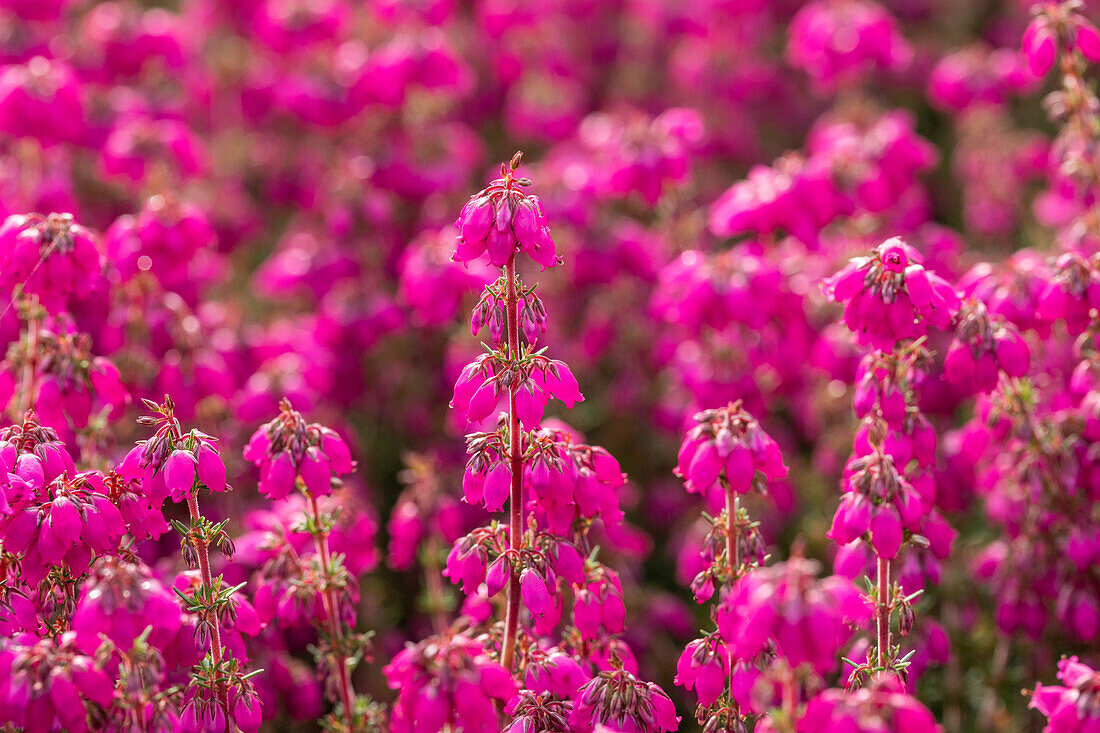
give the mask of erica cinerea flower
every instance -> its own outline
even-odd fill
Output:
[[[871,256],[856,258],[825,282],[825,291],[830,300],[845,304],[844,319],[847,326],[859,335],[861,344],[889,351],[898,340],[913,339],[926,334],[928,322],[942,329],[949,325],[959,307],[959,299],[950,285],[940,277],[924,268],[919,253],[900,239],[894,238],[879,245]]]
[[[1016,328],[1002,317],[989,315],[986,306],[979,301],[970,300],[964,303],[959,315],[955,339],[946,353],[944,371],[947,379],[987,392],[996,387],[1001,371],[1008,377],[1022,378],[1028,371],[1030,364],[1029,347]]]
[[[936,722],[931,712],[921,703],[906,692],[904,686],[896,677],[885,675],[872,681],[865,687],[853,692],[831,689],[826,690],[809,701],[804,715],[799,722],[795,730],[800,733],[838,728],[849,730],[855,733],[870,733],[887,730],[903,733],[939,733],[943,730]],[[765,728],[769,733],[776,728]]]
[[[1036,77],[1042,77],[1053,67],[1060,54],[1078,51],[1090,62],[1100,62],[1100,34],[1094,24],[1081,13],[1082,6],[1081,2],[1045,2],[1032,5],[1033,18],[1025,30],[1022,39],[1022,49],[1030,70]]]
[[[468,596],[459,621],[441,634],[406,650],[386,669],[391,685],[403,691],[393,711],[394,729],[437,731],[457,723],[470,730],[497,730],[501,725],[492,709],[494,696],[506,704],[512,732],[543,724],[551,729],[672,730],[679,721],[668,697],[653,684],[636,681],[633,653],[618,636],[625,630],[625,607],[620,576],[598,560],[589,533],[597,521],[610,531],[624,520],[616,493],[626,482],[619,464],[606,450],[586,443],[580,434],[542,418],[546,403],[552,395],[570,407],[582,399],[576,379],[566,363],[549,358],[535,343],[546,329],[547,313],[534,287],[526,287],[517,275],[515,254],[527,245],[519,238],[498,261],[489,243],[490,261],[504,266],[504,276],[487,287],[471,321],[475,333],[487,323],[494,344],[462,370],[451,406],[463,411],[469,422],[480,422],[493,415],[506,395],[507,412],[498,414],[495,429],[467,434],[468,461],[463,479],[464,500],[496,512],[508,506],[509,522],[478,527],[453,543],[444,572]],[[483,657],[498,660],[483,668],[481,693],[456,696],[449,718],[445,712],[456,666]],[[513,177],[519,154],[489,190],[502,197],[494,217],[527,200],[515,187],[530,184]],[[621,704],[586,693],[601,670],[615,670],[604,680],[609,694],[623,694]],[[482,217],[490,204],[482,193],[468,204],[463,217]],[[473,640],[474,625],[490,617],[498,601],[499,622],[488,626],[488,633]],[[500,670],[500,683],[485,680],[488,670]],[[411,687],[406,667],[422,670]],[[547,234],[538,246],[552,253],[554,247]],[[444,653],[450,667],[441,668],[435,660]],[[463,228],[459,251],[470,233]],[[452,650],[465,650],[457,662]]]
[[[861,621],[869,616],[869,610],[851,581],[834,576],[820,581],[815,580],[817,566],[811,561],[793,557],[785,563],[755,570],[739,581],[720,605],[717,614],[717,626],[736,658],[749,659],[761,652],[772,638],[778,645],[778,652],[793,668],[806,663],[823,676],[838,666],[837,654],[852,633],[848,623]]]
[[[697,601],[702,604],[717,594],[718,602],[711,614],[717,628],[689,643],[678,660],[675,683],[695,692],[698,702],[694,718],[706,730],[744,731],[752,721],[766,725],[768,709],[777,702],[789,717],[799,704],[793,693],[801,675],[829,674],[835,665],[838,651],[850,634],[849,622],[857,622],[867,614],[857,591],[843,578],[831,578],[816,584],[814,563],[798,558],[763,570],[766,554],[758,523],[751,521],[740,500],[749,492],[766,493],[769,482],[788,475],[777,442],[763,430],[755,418],[736,401],[723,408],[698,412],[681,445],[677,474],[684,478],[687,491],[705,495],[712,510],[722,512],[714,517],[704,515],[709,526],[700,555],[704,564],[690,585]],[[771,686],[785,690],[780,696],[757,694],[754,690]]]
[[[537,197],[525,195],[523,188],[531,185],[530,179],[515,179],[512,174],[518,166],[521,157],[518,153],[509,164],[501,164],[501,177],[467,202],[455,223],[459,236],[454,258],[457,262],[466,262],[477,259],[488,252],[489,263],[500,268],[510,261],[517,252],[524,252],[545,268],[556,266],[558,260],[543,209]]]
[[[509,164],[501,165],[502,178],[468,201],[456,225],[460,232],[455,258],[461,261],[477,258],[488,248],[491,264],[504,267],[504,277],[486,288],[486,296],[503,308],[497,318],[505,328],[490,330],[499,347],[468,365],[457,381],[452,406],[464,410],[469,421],[481,421],[494,411],[499,394],[508,396],[508,415],[495,432],[468,435],[468,451],[472,454],[463,483],[467,501],[483,502],[490,511],[502,509],[507,499],[511,514],[507,538],[494,531],[472,533],[455,545],[447,564],[453,581],[462,577],[468,593],[476,588],[487,566],[487,547],[509,559],[497,561],[496,573],[508,588],[508,606],[501,661],[509,671],[513,665],[519,625],[521,596],[533,615],[543,617],[550,603],[550,588],[554,583],[544,556],[534,548],[524,549],[531,538],[525,532],[525,510],[522,504],[525,438],[520,430],[538,428],[548,396],[553,395],[571,405],[581,397],[574,377],[563,363],[550,360],[532,348],[539,332],[519,328],[520,298],[524,300],[524,311],[545,313],[533,289],[524,289],[516,274],[515,253],[525,251],[546,267],[558,262],[538,200],[527,196],[520,190],[532,182],[513,177],[522,157],[518,152]],[[521,329],[529,342],[521,348]],[[479,323],[475,310],[475,330]]]
[[[34,294],[52,314],[64,309],[69,298],[76,298],[103,286],[102,255],[94,234],[74,221],[72,214],[56,213],[48,215],[33,214],[8,216],[0,227],[0,241],[2,248],[0,255],[0,280],[7,291],[20,284],[26,294]]]
[[[45,146],[79,142],[85,133],[84,105],[81,98],[81,83],[73,68],[62,60],[35,55],[24,63],[7,65],[0,74],[0,123],[8,133],[17,137],[33,138]]]
[[[777,443],[761,429],[756,420],[742,410],[740,403],[734,403],[723,409],[700,412],[694,418],[696,424],[686,437],[681,447],[677,473],[686,480],[688,490],[707,496],[713,486],[721,480],[721,486],[729,485],[737,494],[745,494],[756,484],[758,471],[763,482],[785,478],[787,472]]]
[[[1100,676],[1090,667],[1074,657],[1063,657],[1058,663],[1058,677],[1064,685],[1038,685],[1031,693],[1030,707],[1035,708],[1049,720],[1043,733],[1082,733],[1096,729],[1100,724]]]
[[[299,414],[293,411],[289,402],[284,400],[280,417],[262,426],[253,435],[245,452],[245,458],[258,466],[261,472],[260,491],[272,499],[282,499],[297,488],[299,479],[313,496],[325,496],[331,493],[333,478],[351,472],[355,466],[348,448],[336,432],[323,426],[304,423]]]
[[[93,555],[115,550],[125,530],[122,516],[109,498],[101,476],[96,472],[83,472],[71,476],[63,474],[38,490],[26,485],[27,494],[10,506],[10,516],[4,524],[5,549],[23,555],[23,572],[27,582],[36,583],[43,579],[51,567],[65,565],[78,575],[85,570]]]
[[[373,730],[641,731],[676,725],[665,698],[705,733],[903,732],[960,730],[1093,728],[1100,557],[1100,109],[1094,68],[1100,49],[1092,2],[981,3],[856,0],[789,2],[511,2],[284,0],[77,3],[73,0],[4,0],[0,9],[0,407],[10,422],[0,425],[0,730],[187,731],[322,728],[331,733]],[[513,140],[537,144],[537,167],[489,166]],[[132,425],[142,397],[168,395],[142,427]],[[1080,655],[1039,689],[1061,653]]]
[[[897,22],[884,7],[868,0],[818,0],[803,7],[791,21],[790,40],[787,50],[788,62],[809,74],[816,84],[825,89],[858,82],[872,70],[898,71],[908,66],[913,56],[913,51],[900,32]]]
[[[307,504],[302,520],[306,531],[313,537],[316,553],[309,568],[299,567],[304,577],[288,578],[292,587],[309,587],[322,608],[319,630],[322,640],[315,653],[318,665],[326,681],[329,697],[338,705],[330,718],[330,724],[349,730],[360,730],[377,725],[376,712],[368,698],[356,695],[351,679],[355,661],[369,654],[368,635],[354,634],[354,613],[344,612],[358,597],[357,576],[350,573],[342,555],[333,553],[330,540],[338,515],[322,511],[319,498],[327,497],[340,482],[340,476],[353,471],[356,465],[347,446],[335,431],[315,423],[307,423],[285,398],[281,402],[279,416],[259,428],[253,435],[245,449],[245,457],[261,469],[260,491],[272,500],[284,499],[294,490],[300,491]]]
[[[498,662],[493,660],[484,648],[475,641],[460,635],[429,638],[398,653],[384,671],[392,689],[398,690],[398,697],[393,710],[393,730],[397,733],[416,731],[435,732],[454,726],[466,731],[487,733],[498,730],[496,705],[512,699],[517,687],[509,672]]]
[[[587,730],[591,728],[628,733],[655,733],[678,730],[680,718],[676,714],[674,704],[661,689],[652,683],[641,682],[620,666],[615,666],[610,670],[602,672],[579,689],[568,721],[575,729]]]
[[[74,644],[75,636],[68,632],[56,639],[48,637],[40,638],[26,634],[8,642],[0,652],[0,669],[4,671],[5,683],[0,690],[0,706],[4,720],[27,730],[65,730],[80,733],[97,729],[89,725],[89,713],[111,707],[115,687],[106,668],[106,661],[80,652]]]
[[[858,333],[861,342],[874,348],[859,365],[862,376],[855,395],[856,412],[863,418],[854,440],[854,453],[845,468],[845,493],[835,514],[829,536],[850,552],[851,543],[866,542],[875,557],[874,567],[868,571],[866,603],[874,610],[876,645],[866,647],[866,662],[848,662],[853,669],[847,683],[849,689],[882,683],[892,685],[905,675],[913,653],[903,655],[894,643],[893,624],[896,614],[898,636],[908,636],[914,625],[913,601],[924,591],[921,587],[906,595],[898,581],[898,556],[907,545],[915,553],[933,543],[920,533],[926,531],[936,539],[937,551],[946,554],[951,538],[950,528],[940,521],[932,506],[936,495],[929,473],[935,465],[937,436],[921,412],[917,398],[931,359],[925,347],[928,323],[943,329],[953,322],[960,301],[949,284],[924,270],[915,251],[895,238],[881,244],[872,260],[854,260],[827,283],[826,292],[837,302],[849,299],[844,318],[849,328]],[[810,701],[805,714],[828,718],[841,710],[823,697]],[[889,326],[873,328],[870,316],[852,315],[866,308],[879,308],[885,302],[895,309],[878,315],[884,321],[895,319]],[[981,326],[984,309],[963,316],[959,332],[969,334]],[[1019,372],[1018,355],[1006,356],[1006,366]],[[921,713],[921,725],[934,726],[934,719]],[[876,329],[868,339],[868,328]]]
[[[260,722],[259,705],[250,678],[259,672],[245,672],[245,660],[235,657],[225,643],[223,628],[226,621],[235,618],[237,603],[235,596],[242,586],[227,587],[220,575],[214,576],[209,550],[214,546],[230,558],[234,551],[233,542],[225,528],[229,521],[214,523],[202,515],[198,502],[200,489],[219,492],[228,490],[225,468],[213,438],[195,429],[185,434],[174,412],[174,403],[168,395],[162,405],[145,399],[144,404],[154,415],[140,417],[139,424],[155,428],[155,434],[132,449],[119,469],[123,476],[140,481],[147,493],[188,504],[190,525],[173,519],[172,525],[181,537],[181,550],[188,565],[199,570],[197,581],[185,591],[175,588],[187,611],[195,616],[195,640],[210,649],[205,657],[194,667],[181,709],[181,720],[187,730],[219,729],[230,721],[245,731],[257,731]]]

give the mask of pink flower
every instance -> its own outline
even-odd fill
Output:
[[[175,501],[180,501],[182,497],[189,496],[193,488],[197,474],[196,458],[191,451],[176,449],[168,456],[163,465],[164,480]]]
[[[221,274],[224,264],[216,253],[217,236],[210,218],[195,204],[161,196],[153,196],[145,202],[137,215],[120,217],[104,232],[104,246],[111,261],[125,281],[149,272],[166,290],[176,293],[194,307],[208,285]]]
[[[676,474],[683,478],[689,491],[706,496],[721,476],[738,494],[745,494],[756,484],[758,471],[767,482],[782,479],[788,474],[778,444],[760,426],[756,419],[741,407],[738,401],[723,408],[702,411],[693,416],[696,424],[686,435],[680,449]]]
[[[928,95],[936,106],[953,111],[960,111],[975,104],[1003,104],[1012,94],[1028,91],[1035,83],[1023,59],[1012,49],[1000,48],[991,50],[983,44],[978,43],[948,54],[941,58],[932,71],[929,80]]]
[[[886,730],[902,733],[940,733],[941,729],[928,709],[905,691],[904,685],[892,674],[887,673],[877,677],[866,687],[850,692],[837,689],[827,689],[810,700],[796,728],[798,733],[809,733],[834,729],[851,731],[855,733],[875,733]]]
[[[880,556],[889,559],[896,556],[907,531],[916,534],[922,531],[926,515],[932,507],[897,469],[895,465],[907,463],[899,460],[893,455],[868,452],[869,454],[851,458],[845,470],[848,490],[842,498],[834,517],[828,536],[841,544],[846,544],[870,532],[872,545]],[[857,454],[865,452],[857,448]]]
[[[528,652],[528,660],[524,679],[526,687],[533,692],[548,692],[558,698],[565,700],[572,699],[579,688],[585,684],[592,676],[587,663],[579,662],[577,658],[558,648],[544,649],[540,647],[532,647]]]
[[[328,496],[332,491],[334,477],[353,471],[356,465],[346,444],[333,430],[315,423],[306,423],[302,415],[293,409],[288,400],[283,399],[280,415],[255,431],[244,451],[244,457],[260,469],[259,491],[274,500],[284,499],[294,491],[300,476],[304,489],[315,497]]]
[[[415,731],[437,733],[449,726],[458,726],[467,731],[489,733],[498,729],[496,704],[509,702],[516,693],[516,684],[507,670],[493,660],[479,643],[467,637],[459,635],[451,637],[432,637],[416,645],[408,644],[383,670],[390,688],[399,692],[391,712],[391,729],[396,733],[411,733]]]
[[[1048,323],[1064,321],[1068,329],[1075,334],[1083,332],[1089,326],[1091,309],[1100,307],[1100,272],[1094,262],[1085,258],[1079,252],[1066,252],[1057,259],[1054,270],[1047,280],[1038,298],[1037,313],[1039,319]]]
[[[1000,371],[1009,377],[1022,377],[1027,373],[1030,365],[1030,352],[1028,346],[1016,328],[1001,317],[989,316],[983,303],[969,300],[960,311],[955,338],[947,352],[945,359],[944,372],[948,380],[985,392],[992,391],[998,382]]]
[[[865,620],[871,614],[857,588],[848,579],[835,576],[817,581],[817,562],[792,557],[785,563],[758,569],[740,579],[719,606],[717,620],[719,631],[731,654],[737,659],[750,659],[762,651],[770,638],[774,640],[793,666],[807,662],[820,674],[827,674],[836,669],[840,651],[851,635],[851,624]]]
[[[845,304],[844,320],[850,329],[858,334],[861,343],[885,351],[892,351],[898,341],[917,338],[926,334],[928,322],[942,329],[949,325],[959,308],[959,298],[947,282],[924,268],[919,253],[897,237],[882,243],[870,257],[857,257],[824,283],[825,294],[834,302]]]
[[[1092,23],[1080,13],[1078,7],[1069,4],[1047,3],[1036,6],[1038,12],[1025,30],[1022,40],[1022,51],[1030,70],[1035,77],[1044,77],[1053,66],[1060,52],[1072,53],[1076,49],[1090,62],[1100,61],[1100,34]]]
[[[1079,661],[1077,656],[1062,658],[1058,663],[1058,677],[1065,686],[1054,686],[1036,685],[1029,707],[1036,709],[1048,719],[1048,724],[1044,729],[1044,733],[1075,733],[1094,730],[1100,723],[1100,708],[1097,704],[1097,691],[1100,687],[1100,677],[1093,669]]]
[[[601,726],[610,731],[619,731],[623,733],[655,733],[678,730],[680,720],[670,699],[657,685],[640,681],[628,671],[620,667],[602,672],[581,687],[574,697],[574,708],[569,717],[569,724],[579,730],[592,730]]]
[[[902,35],[895,19],[879,4],[865,0],[818,0],[804,6],[791,21],[787,59],[790,64],[809,74],[817,86],[827,89],[859,81],[870,70],[901,70],[908,66],[913,56],[913,51]]]
[[[75,645],[75,634],[68,632],[56,638],[46,637],[39,639],[28,633],[6,641],[4,650],[0,650],[0,668],[7,683],[0,689],[0,705],[5,721],[27,730],[47,730],[56,729],[80,733],[94,730],[94,722],[90,720],[85,700],[105,708],[110,707],[113,695],[113,684],[104,667],[95,657],[83,654]]]
[[[550,605],[550,595],[544,578],[536,571],[530,568],[526,568],[520,573],[521,596],[524,604],[534,616],[542,616]]]
[[[45,146],[81,142],[87,132],[81,86],[73,69],[63,61],[35,55],[25,63],[6,66],[0,72],[0,124],[7,133],[16,137],[34,138]]]
[[[9,291],[22,283],[27,292],[36,294],[43,305],[51,312],[64,311],[69,304],[104,284],[102,269],[102,255],[96,237],[90,230],[75,222],[71,213],[57,213],[48,215],[32,214],[8,216],[0,227],[0,285]]]
[[[492,182],[489,187],[472,197],[463,208],[455,224],[459,237],[453,258],[457,262],[468,262],[478,259],[487,251],[491,265],[502,268],[517,252],[526,252],[545,269],[557,265],[557,257],[539,198],[524,194],[522,187],[528,185],[527,179],[514,179],[513,174],[519,162],[518,155],[511,165],[502,165],[502,178]]]
[[[682,183],[687,179],[693,157],[705,141],[706,131],[703,116],[696,110],[682,107],[669,109],[652,118],[639,111],[632,110],[624,114],[598,112],[588,115],[579,125],[578,136],[586,151],[585,161],[596,195],[608,198],[627,198],[633,195],[648,206],[655,206],[667,187]]]
[[[27,583],[38,583],[53,566],[64,566],[80,574],[86,569],[93,555],[116,552],[126,528],[121,514],[107,496],[107,490],[101,473],[89,471],[75,474],[62,474],[38,491],[24,497],[12,505],[10,515],[0,520],[0,536],[5,536],[5,549],[22,555],[22,574]]]
[[[725,691],[730,670],[730,655],[720,637],[715,635],[708,638],[698,639],[688,644],[678,660],[675,683],[689,690],[695,689],[700,707],[710,708]]]

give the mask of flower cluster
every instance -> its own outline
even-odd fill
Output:
[[[928,323],[942,329],[948,326],[959,309],[959,298],[949,283],[924,267],[922,258],[916,250],[899,238],[892,238],[879,245],[870,256],[855,258],[825,282],[825,292],[831,301],[845,305],[844,322],[854,332],[858,333],[862,344],[881,350],[891,350],[897,341],[916,338],[927,334]]]
[[[1059,660],[1057,676],[1065,685],[1037,685],[1032,694],[1030,706],[1040,711],[1049,720],[1044,733],[1069,733],[1073,731],[1085,731],[1095,726],[1100,718],[1097,693],[1100,688],[1100,678],[1095,671],[1076,657],[1070,657]]]
[[[314,496],[326,496],[331,493],[334,478],[352,471],[355,465],[347,445],[335,431],[315,423],[307,424],[285,399],[279,417],[261,426],[252,436],[243,455],[260,469],[260,491],[271,500],[285,499],[301,483]]]
[[[870,70],[902,70],[912,61],[913,51],[901,34],[895,19],[879,4],[862,0],[816,0],[802,8],[791,21],[787,58],[790,63],[810,75],[817,85],[832,86],[856,83]]]
[[[904,687],[896,677],[885,676],[872,681],[866,688],[851,692],[834,689],[825,690],[808,703],[805,715],[801,719],[796,730],[800,733],[827,729],[837,726],[861,733],[868,733],[879,730],[892,730],[901,733],[937,733],[942,730],[928,709],[905,691]]]
[[[771,639],[777,643],[779,653],[795,667],[807,662],[818,674],[826,674],[837,667],[837,650],[843,647],[851,633],[849,623],[862,621],[868,617],[868,610],[855,586],[844,578],[834,577],[816,581],[817,569],[812,561],[793,558],[785,563],[756,570],[739,581],[718,607],[717,624],[733,655],[746,660],[759,654]]]
[[[392,689],[400,690],[393,712],[393,731],[442,731],[449,725],[461,726],[462,730],[487,732],[497,730],[496,703],[510,701],[516,691],[516,684],[508,670],[492,659],[479,643],[463,636],[449,637],[432,637],[414,645],[410,645],[397,654],[384,670]]]
[[[459,232],[454,258],[458,262],[470,262],[488,253],[488,260],[495,267],[501,267],[510,262],[517,252],[526,253],[544,268],[556,266],[558,260],[543,208],[538,198],[524,193],[523,188],[531,184],[528,178],[515,179],[513,175],[522,157],[517,153],[510,163],[501,165],[501,178],[496,180],[466,203],[455,223],[455,227]]]
[[[745,494],[757,483],[758,473],[764,483],[786,478],[787,471],[777,442],[763,431],[757,421],[736,403],[722,409],[702,411],[693,417],[696,425],[687,435],[680,449],[677,474],[686,480],[686,490],[706,496],[721,478],[723,486],[727,484],[738,494]]]

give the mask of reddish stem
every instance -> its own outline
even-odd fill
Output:
[[[739,500],[735,495],[732,486],[726,485],[726,508],[727,520],[726,533],[728,574],[732,583],[741,564],[739,554],[739,533],[740,527],[736,517],[739,512]]]
[[[27,325],[28,333],[28,341],[26,359],[24,367],[22,391],[18,416],[24,415],[34,404],[33,392],[36,386],[37,368],[38,324],[35,315],[37,308],[37,303],[32,300],[29,305]]]
[[[509,450],[511,473],[510,512],[510,548],[515,551],[521,547],[523,535],[522,476],[522,458],[516,396],[519,388],[518,379],[512,378],[509,388]],[[512,671],[519,624],[520,602],[520,585],[518,575],[513,571],[510,578],[507,613],[502,651],[502,664],[507,670]],[[514,254],[505,266],[507,284],[506,305],[509,357],[513,365],[518,364],[519,348],[518,301]]]
[[[220,624],[220,620],[217,613],[212,613],[208,619],[212,626],[211,643],[211,654],[215,667],[215,674],[218,681],[218,696],[226,712],[227,720],[231,718],[228,700],[228,688],[220,682],[221,673],[220,668],[223,657]],[[198,557],[201,582],[205,588],[214,589],[209,554],[209,546],[206,537],[197,534],[192,537]],[[193,493],[188,496],[187,502],[193,526],[203,517],[199,508],[197,497]],[[230,730],[235,730],[235,726],[230,722]]]
[[[1060,45],[1059,67],[1063,78],[1063,87],[1069,107],[1066,126],[1075,128],[1078,135],[1084,140],[1096,144],[1095,119],[1092,106],[1095,96],[1079,72],[1077,56],[1072,48],[1066,49]],[[1094,186],[1100,183],[1100,171],[1093,162],[1078,159],[1077,163],[1088,173],[1088,183]],[[1094,203],[1091,212],[1091,221],[1086,221],[1086,226],[1095,233],[1100,233],[1100,211]]]
[[[322,567],[324,588],[320,594],[331,638],[332,649],[338,680],[341,699],[344,707],[344,717],[350,728],[353,720],[355,698],[344,652],[338,601],[330,582],[333,571],[328,541],[328,532],[321,529],[321,517],[319,507],[315,497],[307,491],[306,495],[314,524],[317,529],[313,536]]]
[[[442,580],[441,569],[439,565],[440,549],[438,537],[432,534],[426,543],[426,553],[429,559],[425,562],[425,578],[433,624],[437,634],[442,634],[447,628],[449,624],[444,605],[444,600],[446,593]]]
[[[877,595],[876,614],[878,667],[884,668],[891,648],[890,633],[890,560],[877,556]]]

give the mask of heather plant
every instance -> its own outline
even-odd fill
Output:
[[[444,573],[468,595],[484,603],[503,593],[499,621],[488,608],[488,633],[470,639],[477,627],[449,628],[426,642],[407,647],[386,669],[390,685],[401,690],[392,722],[399,729],[443,730],[449,724],[468,730],[494,730],[498,724],[493,699],[502,702],[514,725],[550,724],[551,730],[592,729],[665,731],[676,729],[679,719],[668,696],[656,685],[639,680],[629,647],[614,636],[624,629],[622,587],[618,574],[598,560],[589,535],[595,523],[618,524],[622,519],[615,490],[626,482],[618,463],[605,449],[587,444],[565,425],[544,424],[544,411],[551,396],[570,407],[584,398],[567,364],[545,357],[546,347],[537,348],[538,337],[546,330],[547,314],[535,287],[527,287],[517,276],[517,255],[524,253],[546,268],[559,264],[539,199],[524,192],[533,182],[515,175],[522,157],[519,152],[501,168],[501,177],[468,201],[455,225],[459,232],[454,260],[466,261],[487,255],[493,265],[502,266],[503,276],[487,286],[473,313],[474,334],[487,325],[493,345],[460,371],[451,405],[465,416],[468,425],[478,425],[492,417],[503,400],[508,411],[497,413],[497,429],[467,434],[468,460],[462,482],[464,500],[496,513],[508,505],[508,522],[479,527],[453,543]],[[457,687],[464,670],[472,676],[466,696]],[[426,686],[441,675],[453,689]],[[487,655],[490,649],[499,654],[499,662]],[[427,718],[411,712],[431,710]]]
[[[324,724],[329,730],[350,731],[373,729],[380,724],[379,713],[368,698],[356,696],[352,680],[356,662],[370,653],[369,634],[354,633],[354,615],[343,610],[357,599],[358,594],[353,582],[355,566],[349,569],[345,564],[345,555],[333,553],[330,539],[338,520],[336,513],[322,510],[320,502],[331,495],[341,476],[351,472],[356,465],[347,446],[335,431],[315,423],[309,423],[284,399],[280,406],[280,415],[256,430],[245,449],[245,457],[261,469],[260,492],[271,500],[284,500],[297,490],[304,497],[305,509],[290,531],[302,531],[312,537],[315,551],[306,562],[297,551],[290,551],[296,563],[287,579],[298,597],[306,588],[315,596],[305,601],[306,606],[320,606],[320,610],[304,613],[316,620],[321,639],[315,651],[320,676],[324,678],[327,694],[338,706]],[[283,554],[279,548],[271,548],[277,557]]]
[[[199,504],[199,493],[202,488],[212,493],[227,491],[226,470],[214,438],[194,429],[185,434],[174,412],[174,403],[169,395],[161,405],[146,399],[145,405],[155,416],[145,416],[138,421],[156,430],[152,438],[139,442],[120,465],[119,472],[124,480],[139,482],[146,493],[187,505],[190,523],[172,520],[171,525],[181,537],[180,548],[187,566],[198,569],[198,577],[185,579],[183,589],[174,584],[173,589],[183,602],[186,611],[195,616],[194,633],[198,646],[210,648],[195,666],[185,690],[181,710],[181,724],[188,729],[223,729],[227,724],[247,731],[258,730],[261,718],[259,703],[249,680],[259,671],[248,672],[241,645],[237,644],[235,655],[230,642],[232,635],[245,630],[237,623],[239,600],[235,597],[241,586],[228,586],[221,575],[214,575],[210,551],[215,548],[231,558],[235,548],[227,529],[228,520],[213,522],[202,514]]]

